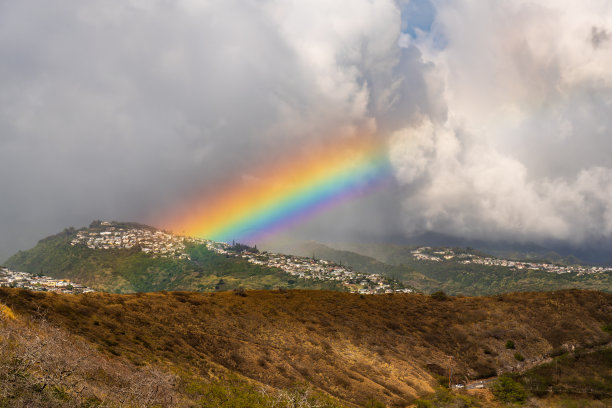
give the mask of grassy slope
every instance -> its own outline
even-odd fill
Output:
[[[612,291],[612,274],[607,273],[578,276],[574,274],[557,274],[533,270],[516,270],[499,266],[489,266],[474,264],[465,265],[453,262],[443,263],[413,261],[406,265],[417,270],[430,279],[440,283],[434,285],[429,281],[424,281],[421,285],[421,289],[427,292],[442,290],[452,294],[462,293],[466,295],[489,295],[507,292],[522,291],[548,291],[574,288],[594,290]]]
[[[277,252],[294,254],[300,256],[313,256],[318,259],[324,259],[340,264],[347,265],[362,273],[378,273],[402,281],[409,286],[413,286],[420,290],[424,287],[436,287],[440,283],[427,277],[413,268],[402,265],[394,265],[386,263],[369,256],[346,250],[335,249],[323,244],[313,241],[306,241],[304,242],[289,242],[282,244],[278,243],[270,244],[269,250]]]
[[[5,265],[13,269],[37,274],[39,273],[58,278],[67,278],[96,289],[119,293],[167,290],[187,290],[202,291],[229,290],[240,286],[250,289],[270,289],[278,287],[339,290],[337,285],[330,283],[316,282],[298,279],[278,269],[248,263],[244,260],[220,255],[208,250],[203,245],[190,245],[187,250],[191,255],[192,261],[156,257],[142,252],[137,248],[104,250],[91,249],[81,245],[71,246],[70,242],[75,234],[75,230],[66,230],[61,233],[41,240],[35,247],[27,251],[21,251],[7,260]]]
[[[65,329],[52,325],[38,314],[29,315],[17,314],[0,303],[0,407],[7,408],[125,407],[138,408],[169,407],[232,408],[239,407],[262,408],[294,408],[297,401],[302,408],[347,408],[342,404],[330,397],[303,386],[280,390],[274,389],[248,379],[211,362],[197,370],[185,370],[164,360],[146,363],[132,361],[112,354],[90,342],[71,333]]]
[[[551,394],[562,394],[577,397],[586,397],[605,398],[612,403],[612,348],[607,347],[590,353],[580,349],[573,353],[566,353],[556,358],[551,362],[540,365],[516,377],[519,382],[524,385],[525,389],[532,394],[539,396],[547,396]]]
[[[318,257],[344,263],[359,271],[376,272],[390,276],[422,291],[429,293],[440,290],[453,294],[478,295],[489,295],[507,292],[522,291],[545,291],[576,288],[612,292],[612,273],[578,276],[574,274],[559,275],[540,271],[521,271],[508,268],[472,264],[466,265],[455,262],[447,262],[441,263],[416,261],[410,253],[410,247],[388,244],[344,244],[335,249],[317,242],[302,242],[289,244],[284,251],[292,251],[299,255],[308,256],[314,254]]]
[[[13,290],[0,288],[0,301],[22,314],[45,312],[49,321],[94,343],[99,349],[139,364],[149,361],[167,362],[183,370],[206,374],[215,364],[265,384],[284,388],[303,382],[345,400],[361,404],[371,396],[389,403],[401,404],[431,391],[435,374],[445,374],[448,354],[454,356],[456,380],[492,374],[499,369],[508,370],[536,360],[565,343],[589,347],[609,342],[612,337],[601,328],[612,321],[612,295],[596,292],[573,291],[511,294],[492,298],[456,298],[446,301],[439,301],[423,295],[362,296],[336,292],[298,291],[247,292],[246,298],[228,292],[212,294],[178,292],[124,295],[92,294],[75,296]],[[513,356],[517,351],[525,357],[525,363],[518,362]],[[511,338],[517,349],[509,350],[504,346]]]

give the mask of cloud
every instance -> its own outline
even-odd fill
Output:
[[[612,238],[612,160],[608,152],[612,151],[612,120],[609,115],[612,102],[612,55],[603,50],[607,35],[606,27],[612,17],[611,8],[606,2],[536,1],[493,2],[435,1],[436,15],[431,31],[403,43],[407,47],[416,47],[434,68],[431,75],[437,78],[440,99],[447,110],[425,112],[424,122],[397,132],[392,139],[392,158],[398,179],[406,186],[404,221],[409,231],[431,230],[476,238],[529,240],[533,241],[562,240],[578,246]]]
[[[382,115],[392,116],[394,107],[410,99],[397,96],[405,78],[418,76],[393,73],[398,63],[419,68],[416,53],[409,57],[396,45],[402,23],[399,7],[391,0],[336,2],[263,1],[259,2],[213,1],[64,0],[59,2],[0,2],[0,160],[2,203],[0,210],[0,253],[3,257],[69,225],[81,226],[96,218],[153,221],[190,196],[223,180],[249,180],[250,169],[309,143],[324,143],[328,137],[350,138],[354,134],[377,132]]]
[[[81,226],[96,218],[152,222],[174,208],[178,203],[224,182],[258,180],[252,169],[310,143],[323,144],[330,138],[348,138],[365,133],[375,135],[388,145],[397,180],[387,189],[324,214],[292,232],[317,239],[352,239],[361,236],[387,237],[430,230],[477,238],[558,239],[579,245],[612,238],[611,192],[612,146],[612,54],[608,52],[612,12],[605,0],[481,2],[440,0],[266,1],[64,0],[52,4],[28,1],[0,2],[0,187],[0,258],[34,244],[39,238],[70,225]]]

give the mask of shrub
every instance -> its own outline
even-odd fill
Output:
[[[557,357],[567,354],[567,350],[561,347],[556,347],[558,348],[554,348],[548,355],[551,357]]]
[[[247,296],[246,290],[242,287],[241,287],[234,289],[234,294],[238,296],[245,297]]]
[[[434,406],[432,402],[427,400],[419,399],[418,399],[414,401],[415,403],[416,408],[433,408]]]
[[[448,297],[445,292],[441,291],[437,291],[431,294],[431,298],[439,301],[443,301],[448,300]]]
[[[385,404],[373,398],[370,398],[364,406],[366,408],[385,408],[386,406]]]
[[[480,406],[477,401],[470,397],[465,395],[460,395],[452,392],[445,388],[437,387],[434,394],[424,398],[420,398],[414,401],[414,405],[417,408],[425,408],[448,407],[461,408],[478,407]]]
[[[504,402],[511,403],[520,403],[525,401],[527,397],[526,393],[522,385],[514,380],[508,376],[500,376],[497,381],[493,384],[492,389],[493,394],[500,400]]]
[[[603,326],[602,325],[602,330],[608,333],[612,334],[612,323],[608,324],[607,324]]]
[[[514,341],[510,340],[508,340],[505,345],[506,349],[515,349],[515,345]]]
[[[435,377],[439,385],[443,387],[448,388],[449,384],[449,377],[447,376],[439,375],[435,375]]]
[[[514,358],[518,361],[524,361],[524,357],[519,353],[518,352],[514,354]]]

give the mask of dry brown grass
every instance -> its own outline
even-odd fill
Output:
[[[448,356],[453,356],[454,380],[490,375],[500,370],[511,371],[542,358],[554,349],[565,345],[592,346],[610,341],[611,336],[600,328],[612,321],[612,295],[598,292],[572,291],[509,294],[493,297],[466,297],[440,301],[424,295],[400,295],[364,296],[335,292],[305,291],[248,291],[245,296],[237,296],[231,292],[211,294],[181,292],[116,295],[99,293],[75,296],[4,289],[0,291],[0,299],[18,314],[31,315],[44,309],[48,320],[89,341],[105,352],[128,359],[137,364],[153,361],[170,363],[179,368],[212,378],[219,375],[222,367],[274,387],[287,388],[299,383],[308,383],[343,400],[361,404],[371,397],[396,405],[408,404],[413,398],[431,391],[436,382],[435,375],[447,373]],[[507,339],[515,342],[516,350],[505,349]],[[519,363],[513,356],[518,351],[526,358]]]
[[[175,388],[176,376],[170,373],[162,366],[147,365],[146,367],[137,367],[129,362],[110,356],[91,347],[91,343],[77,339],[65,330],[50,324],[39,314],[25,319],[16,318],[0,321],[0,406],[5,407],[119,407],[188,406],[188,402],[183,400]]]

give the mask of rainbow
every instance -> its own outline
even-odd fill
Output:
[[[211,189],[204,199],[195,200],[178,218],[166,223],[166,227],[177,233],[224,242],[236,241],[250,244],[272,234],[303,222],[318,213],[354,198],[370,193],[382,186],[391,179],[391,167],[388,161],[385,146],[378,141],[362,137],[334,143],[328,143],[324,147],[303,149],[300,154],[288,155],[286,159],[250,172],[250,180]]]

